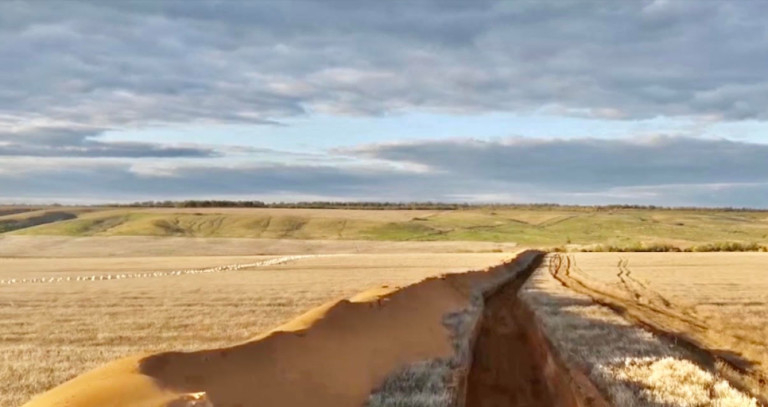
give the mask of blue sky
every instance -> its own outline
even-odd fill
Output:
[[[7,2],[0,4],[0,202],[45,202],[90,203],[154,199],[373,200],[411,201],[534,202],[768,207],[768,75],[768,29],[762,20],[768,3],[641,0],[630,2],[555,1],[397,2],[302,1],[200,2]]]
[[[511,137],[560,138],[566,139],[586,137],[608,138],[661,135],[681,135],[711,138],[723,138],[760,143],[765,140],[765,125],[761,122],[750,121],[728,122],[706,122],[689,119],[660,117],[651,119],[614,121],[536,114],[520,114],[495,112],[466,115],[439,114],[418,112],[376,117],[319,115],[286,120],[280,125],[269,126],[233,125],[176,125],[172,127],[162,127],[108,131],[101,136],[103,140],[151,142],[160,139],[166,142],[232,145],[274,148],[280,150],[320,152],[339,147],[347,147],[365,143],[383,143],[397,141],[412,141],[449,138],[467,138],[489,140]]]

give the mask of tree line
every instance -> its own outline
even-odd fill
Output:
[[[173,208],[289,208],[312,209],[359,209],[432,210],[490,209],[492,209],[573,210],[602,211],[609,211],[626,209],[645,210],[674,210],[707,211],[713,210],[734,212],[757,211],[768,211],[764,209],[729,207],[679,207],[648,205],[631,205],[627,204],[615,205],[564,205],[553,203],[516,204],[458,203],[435,202],[431,201],[418,202],[332,201],[280,202],[273,202],[269,203],[257,200],[194,200],[174,201],[166,200],[164,201],[146,201],[123,204],[113,204],[105,206],[122,207],[150,207]]]

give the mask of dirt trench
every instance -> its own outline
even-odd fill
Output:
[[[550,344],[535,322],[532,312],[517,296],[519,290],[537,267],[530,268],[486,299],[483,315],[475,341],[471,368],[467,377],[465,407],[564,407],[607,406],[591,384],[586,382],[586,377],[566,367],[554,353]]]

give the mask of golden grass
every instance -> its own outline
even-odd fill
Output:
[[[334,240],[262,239],[126,236],[96,237],[38,236],[0,235],[0,257],[58,257],[62,258],[83,257],[216,256],[281,255],[294,254],[339,253],[434,253],[515,252],[518,246],[514,243],[451,241],[382,241]]]
[[[119,280],[0,286],[0,406],[19,405],[35,394],[107,361],[129,354],[167,350],[189,350],[233,344],[250,338],[329,300],[345,297],[376,285],[406,285],[437,274],[483,268],[509,258],[510,254],[489,253],[485,254],[371,254],[308,258],[285,264],[261,268],[217,273]],[[57,264],[76,274],[78,261],[91,272],[97,268],[106,273],[110,273],[110,266],[125,269],[133,259],[16,259],[14,270],[4,268],[8,259],[1,259],[3,273],[19,275],[41,266],[40,274],[61,275]],[[192,261],[185,258],[160,258],[154,265],[150,259],[138,259],[142,268],[156,269]]]
[[[543,330],[563,359],[568,363],[584,371],[608,399],[611,405],[632,407],[707,406],[757,406],[756,401],[739,391],[701,364],[699,356],[630,323],[608,308],[597,304],[590,297],[564,287],[550,275],[545,266],[537,270],[522,290],[520,296],[532,309]],[[607,266],[606,259],[617,260],[617,254],[590,254],[589,258],[579,257],[581,268],[596,273],[588,260]],[[691,270],[707,266],[700,259],[688,258],[686,262]],[[653,260],[661,264],[673,254],[654,254]],[[677,278],[677,285],[689,284],[690,276],[685,279]],[[611,272],[615,276],[616,262]]]
[[[130,274],[160,271],[170,271],[188,269],[199,269],[227,265],[253,263],[276,257],[274,256],[186,256],[184,257],[108,257],[82,257],[54,259],[48,258],[1,258],[0,280],[47,277],[72,276],[111,275]]]
[[[644,290],[657,293],[672,303],[672,309],[689,314],[708,325],[710,329],[701,338],[709,348],[730,351],[757,364],[757,368],[768,375],[768,253],[670,253],[666,254],[644,253],[627,253],[602,255],[591,253],[579,253],[574,256],[578,266],[592,279],[619,289],[625,289],[624,284],[617,276],[617,261],[624,258],[633,279],[646,286]]]
[[[612,376],[616,379],[637,384],[640,388],[640,397],[656,405],[683,407],[712,406],[723,407],[757,407],[757,401],[732,388],[728,382],[717,377],[688,360],[682,360],[671,357],[658,358],[628,358],[622,364],[606,367],[603,374]]]

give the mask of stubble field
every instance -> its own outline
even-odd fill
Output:
[[[49,283],[0,284],[0,406],[17,406],[33,396],[93,367],[126,355],[167,350],[190,350],[234,344],[255,336],[325,302],[349,296],[371,287],[407,285],[433,275],[484,268],[512,257],[511,253],[450,254],[401,253],[334,255],[299,258],[280,264],[217,272],[89,281],[65,281]],[[195,268],[260,262],[280,256],[240,256],[236,257],[82,258],[1,258],[0,279],[19,279],[26,276],[128,275],[158,270],[171,271],[186,267]]]
[[[433,275],[484,268],[510,258],[523,246],[614,244],[621,245],[667,243],[682,247],[724,241],[766,244],[765,212],[563,208],[538,209],[496,208],[438,211],[274,209],[205,209],[45,208],[25,210],[11,208],[0,212],[0,405],[17,406],[34,395],[105,362],[130,354],[217,347],[246,341],[321,304],[381,285],[404,286]],[[752,395],[767,398],[768,342],[768,253],[572,253],[549,256],[568,264],[555,276],[543,265],[521,289],[521,296],[542,324],[545,333],[564,357],[587,374],[614,406],[755,406]]]
[[[626,405],[755,405],[754,402],[710,400],[726,378],[735,387],[765,402],[767,396],[768,358],[768,255],[764,253],[579,253],[551,256],[549,273],[541,270],[531,282],[536,294],[531,294],[533,307],[552,311],[542,318],[550,321],[551,335],[568,356],[588,366],[596,382],[602,382],[605,392],[620,398],[634,394],[647,403]],[[613,337],[619,332],[637,328],[627,328],[626,321],[644,330]],[[685,402],[695,394],[701,394],[700,399],[713,403]],[[699,371],[688,374],[675,374],[690,368],[697,363]],[[590,328],[580,329],[587,334],[579,337],[579,324]],[[590,303],[584,303],[579,297],[590,299]]]

